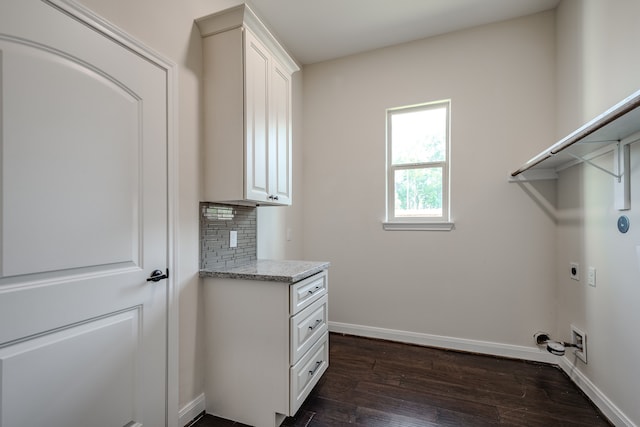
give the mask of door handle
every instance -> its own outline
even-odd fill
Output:
[[[166,273],[167,274],[164,273],[160,270],[156,269],[151,273],[150,277],[146,279],[147,282],[151,281],[152,282],[157,282],[161,280],[166,279],[169,277],[169,272],[167,268]]]

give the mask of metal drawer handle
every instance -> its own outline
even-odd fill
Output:
[[[313,290],[309,290],[308,293],[309,295],[313,295],[313,294],[321,289],[320,286],[316,286]]]
[[[313,330],[322,323],[322,319],[317,319],[314,324],[308,327],[309,330]]]
[[[322,364],[323,361],[316,361],[316,365],[313,370],[309,370],[309,376],[313,376]]]

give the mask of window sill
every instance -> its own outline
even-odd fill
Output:
[[[383,222],[382,225],[384,230],[389,231],[453,231],[455,223],[451,222]]]

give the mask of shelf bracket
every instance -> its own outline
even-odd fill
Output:
[[[572,157],[608,174],[615,178],[614,183],[614,199],[615,209],[620,210],[626,210],[630,209],[630,174],[626,172],[630,170],[630,148],[629,144],[622,144],[619,140],[614,147],[613,156],[613,161],[614,173],[608,170],[583,157],[571,153],[567,153]]]
[[[585,158],[571,153],[567,153],[567,154],[576,159],[582,162],[586,163],[595,168],[610,175],[615,178],[619,181],[621,180],[621,174],[617,174],[606,169]],[[618,150],[616,147],[616,151]],[[615,154],[614,157],[615,159]]]

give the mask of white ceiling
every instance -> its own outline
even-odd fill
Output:
[[[560,0],[250,0],[252,7],[285,45],[299,63],[308,64],[322,61],[471,27],[527,15],[555,8]]]

